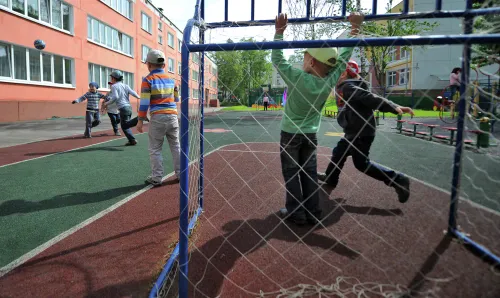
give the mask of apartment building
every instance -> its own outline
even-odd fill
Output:
[[[159,49],[165,52],[168,59],[166,69],[180,86],[182,31],[163,14],[161,9],[154,6],[146,0],[0,0],[0,89],[0,122],[33,120],[60,117],[83,116],[85,105],[71,105],[71,101],[85,93],[91,81],[98,82],[101,87],[107,87],[110,72],[116,68],[124,73],[124,81],[139,93],[142,78],[149,73],[144,61],[149,49]],[[205,56],[205,100],[217,98],[217,67],[210,58]],[[197,104],[200,96],[199,86],[200,54],[192,53],[190,61],[190,104]],[[41,51],[34,48],[34,41],[38,39],[45,41],[47,47]],[[134,99],[130,99],[134,107],[139,103]]]

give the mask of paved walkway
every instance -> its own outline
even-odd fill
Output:
[[[78,135],[83,135],[85,124],[85,119],[82,117],[74,118],[60,118],[47,120],[22,122],[0,123],[0,148],[3,148],[23,144],[48,140]],[[102,115],[101,119],[102,123],[97,127],[93,129],[94,135],[101,135],[98,133],[112,129],[109,119],[107,115]],[[205,113],[208,114],[220,111],[223,108],[205,108]]]

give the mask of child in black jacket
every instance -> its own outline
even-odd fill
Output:
[[[341,76],[336,87],[336,92],[337,104],[339,109],[338,122],[344,131],[344,136],[333,150],[331,160],[327,168],[325,173],[318,173],[318,179],[331,186],[336,188],[338,182],[340,173],[348,156],[351,155],[355,168],[373,178],[383,182],[387,185],[395,188],[400,202],[403,203],[408,200],[410,193],[409,187],[410,183],[409,179],[401,174],[371,162],[368,156],[370,148],[375,138],[376,126],[375,120],[373,115],[375,110],[397,114],[409,113],[413,115],[412,109],[408,107],[402,107],[386,99],[368,91],[368,86],[359,75],[359,68],[356,62],[350,61],[347,66],[347,68]]]

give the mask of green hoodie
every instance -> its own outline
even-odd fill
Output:
[[[287,94],[287,99],[284,110],[284,115],[281,122],[281,130],[285,132],[302,134],[309,133],[318,133],[321,117],[321,112],[325,104],[326,100],[333,90],[341,74],[345,69],[345,65],[352,54],[353,48],[342,48],[339,53],[339,57],[336,64],[327,77],[322,78],[309,74],[302,70],[293,67],[284,57],[283,50],[279,50],[273,49],[271,58],[274,65],[288,87]],[[283,40],[283,35],[276,34],[274,40],[277,41]]]

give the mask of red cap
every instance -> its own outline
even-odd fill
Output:
[[[349,76],[353,78],[355,78],[359,73],[359,67],[356,61],[351,60],[347,63],[347,67],[346,70]]]

